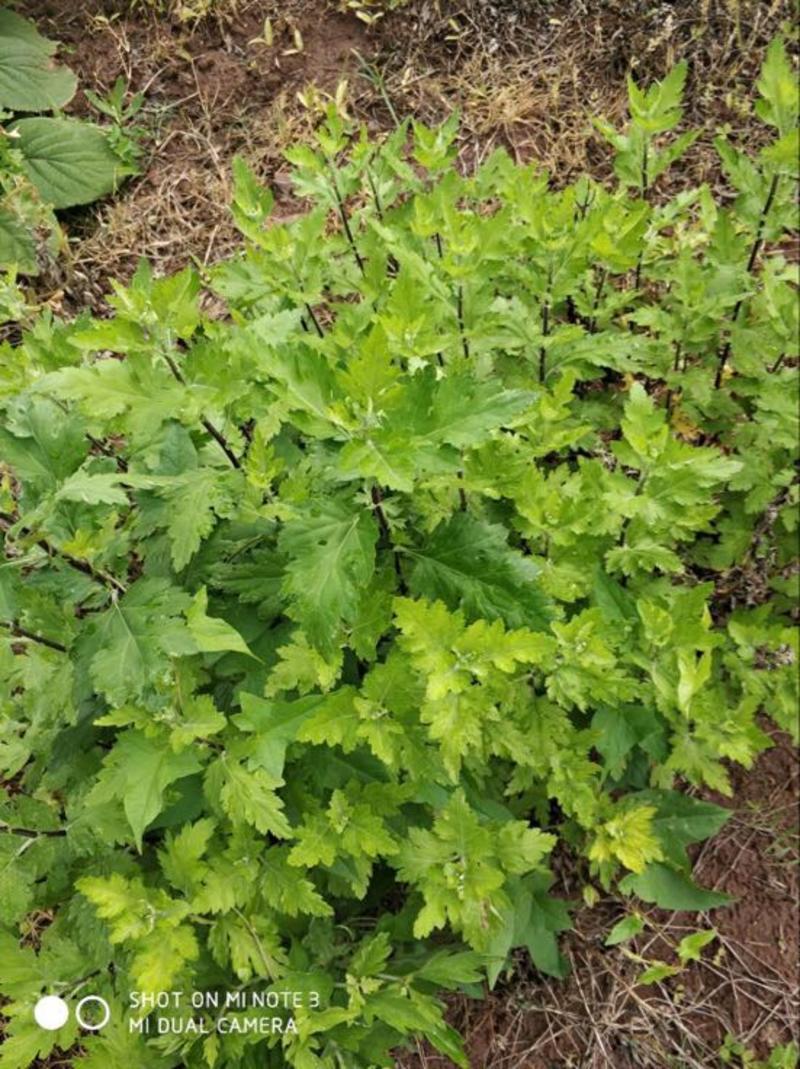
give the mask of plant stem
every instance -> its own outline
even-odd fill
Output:
[[[463,356],[469,360],[470,352],[469,345],[465,335],[465,331],[463,309],[463,284],[459,283],[456,292],[456,310],[457,318],[462,345]],[[437,231],[434,235],[437,251],[438,258],[443,260],[443,247],[440,234]]]
[[[97,450],[107,457],[114,459],[118,469],[122,472],[128,472],[128,467],[127,462],[122,457],[118,455],[104,443],[87,432],[86,437]]]
[[[331,176],[331,184],[346,237],[352,251],[358,267],[362,275],[365,273],[365,266],[362,258],[358,251],[342,197],[336,179],[335,169],[331,161],[326,160]]]
[[[552,284],[552,270],[548,274],[547,292],[542,307],[542,334],[543,338],[548,336],[550,331],[550,291]],[[546,346],[541,345],[539,355],[539,382],[543,383],[546,376]]]
[[[647,200],[647,196],[649,184],[649,143],[646,139],[643,146],[643,153],[641,175],[641,195],[643,200]],[[640,289],[644,252],[644,244],[638,255],[635,273],[634,288],[636,290]]]
[[[0,820],[0,828],[11,834],[16,834],[31,839],[42,837],[62,837],[67,835],[67,829],[37,830],[11,826],[7,822]]]
[[[643,264],[644,249],[642,248],[638,257],[635,271],[634,286],[634,290],[639,290],[641,283],[641,276]]]
[[[673,363],[673,373],[678,373],[680,370],[682,351],[682,342],[678,341],[675,347],[675,351]],[[674,397],[672,387],[667,391],[666,400],[666,405],[667,413],[671,415]]]
[[[378,218],[382,223],[383,219],[383,213],[379,195],[371,172],[367,166],[366,171],[367,179],[372,193]]]
[[[595,333],[597,328],[597,314],[600,301],[602,297],[608,274],[607,269],[603,268],[601,271],[592,308],[592,313],[589,328],[589,333]]]
[[[308,314],[319,338],[324,337],[324,333],[318,320],[310,304],[306,301],[305,307]]]
[[[215,426],[212,422],[205,417],[201,417],[200,422],[209,435],[215,440],[223,451],[233,467],[237,469],[241,469],[241,463],[224,436]],[[170,354],[165,351],[163,355],[167,364],[176,380],[182,385],[186,386],[186,381]]]
[[[673,370],[676,374],[680,369],[680,364],[682,353],[682,342],[678,341],[676,344],[674,359],[673,364]]]
[[[625,544],[627,531],[633,516],[626,516],[623,522],[618,538],[617,545],[621,546]],[[648,473],[642,470],[637,481],[637,486],[634,495],[634,499],[638,498],[644,490],[648,477]]]
[[[404,595],[408,592],[401,566],[399,553],[393,542],[391,531],[383,506],[383,496],[379,486],[375,483],[371,488],[371,497],[373,504],[373,509],[377,518],[383,539],[386,545],[392,551],[395,572],[397,577],[399,590]]]
[[[459,284],[457,291],[457,313],[459,329],[461,337],[463,354],[466,359],[469,359],[470,355],[469,345],[465,335],[463,308],[463,285]]]
[[[112,587],[120,593],[126,593],[127,586],[111,574],[96,569],[87,561],[72,556],[66,552],[54,546],[44,538],[36,539],[36,544],[50,556],[55,556],[60,558],[71,567],[90,577],[96,581]],[[5,513],[0,513],[0,522],[6,530],[16,522],[13,517]],[[27,528],[22,528],[21,534],[25,536],[33,533]]]
[[[11,632],[12,636],[29,640],[56,651],[66,653],[68,649],[64,645],[56,641],[31,632],[19,625],[18,621],[0,621],[0,626],[5,628]]]
[[[266,975],[270,979],[275,979],[275,971],[272,963],[266,953],[257,931],[248,918],[238,908],[234,907],[234,912],[241,920],[254,943]]]
[[[765,509],[761,519],[753,531],[749,545],[742,559],[742,566],[751,561],[753,556],[764,537],[770,531],[780,509],[789,501],[792,487],[797,482],[796,478],[792,483],[780,490]]]
[[[766,200],[759,215],[756,232],[748,259],[746,270],[748,274],[752,274],[758,255],[763,244],[763,233],[767,218],[777,192],[780,176],[775,173],[771,181]],[[732,348],[732,339],[729,335],[719,354],[718,363],[714,381],[714,388],[719,389],[722,383],[723,375]],[[740,298],[735,304],[730,318],[731,326],[736,323],[743,304],[744,298]]]

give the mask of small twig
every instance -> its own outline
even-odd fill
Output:
[[[775,174],[772,179],[766,200],[759,216],[755,237],[749,255],[746,270],[748,274],[752,274],[757,258],[763,244],[763,233],[767,218],[776,194],[779,182],[779,175]],[[720,351],[717,368],[714,380],[714,388],[719,389],[722,383],[724,372],[732,347],[732,337],[729,335]],[[734,307],[730,318],[731,326],[736,324],[745,298],[739,298]]]
[[[9,630],[14,637],[29,640],[56,651],[66,653],[67,647],[56,641],[31,632],[19,625],[18,621],[0,621],[0,626]]]
[[[126,593],[127,587],[113,575],[94,568],[88,561],[74,557],[65,551],[56,547],[44,538],[38,538],[35,543],[50,556],[58,557],[75,570],[79,571],[96,581],[111,586],[121,593]],[[0,523],[6,531],[16,522],[13,517],[5,513],[0,513]],[[32,533],[28,528],[22,528],[21,533],[23,537]]]

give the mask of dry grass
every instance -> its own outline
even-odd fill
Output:
[[[686,124],[703,129],[703,136],[681,169],[681,182],[705,181],[718,175],[718,163],[710,142],[719,124],[730,123],[751,141],[765,136],[751,118],[752,87],[764,49],[771,37],[791,24],[792,4],[787,0],[711,0],[682,4],[606,0],[554,3],[469,0],[451,4],[418,3],[392,17],[386,25],[399,33],[400,19],[413,19],[412,49],[387,53],[380,60],[387,90],[397,111],[441,119],[455,106],[463,112],[463,139],[473,147],[470,156],[480,158],[493,144],[502,143],[519,158],[539,160],[559,181],[569,182],[584,170],[604,178],[608,173],[607,151],[591,130],[590,117],[597,114],[619,123],[626,112],[625,76],[630,70],[642,82],[660,77],[681,58],[690,61]]]
[[[701,964],[694,964],[684,974],[693,981],[689,990],[683,977],[645,987],[636,985],[640,968],[618,949],[604,952],[599,941],[608,927],[598,931],[599,911],[579,917],[577,930],[568,938],[572,977],[568,982],[514,980],[513,985],[482,1002],[454,1001],[450,1017],[452,1024],[470,1038],[470,1069],[671,1069],[720,1069],[719,1050],[726,1033],[736,1036],[742,1043],[768,1049],[796,1033],[798,987],[787,988],[783,979],[742,953],[738,944],[724,936]],[[419,1042],[412,1053],[398,1055],[397,1069],[454,1069],[450,1061]],[[636,952],[646,955],[667,937],[672,941],[697,930],[697,924],[655,926],[647,942],[636,946]],[[757,1007],[758,1017],[745,1029],[728,1005]]]

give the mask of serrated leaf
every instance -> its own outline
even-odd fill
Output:
[[[207,612],[208,599],[206,588],[201,586],[186,612],[187,628],[198,649],[202,652],[239,652],[258,659],[252,652],[243,638],[235,628],[222,618],[209,616]]]
[[[189,599],[166,580],[147,578],[135,582],[129,591],[106,611],[93,620],[91,628],[81,642],[79,660],[89,659],[88,670],[94,686],[114,704],[120,705],[142,698],[168,671],[172,654],[193,652],[196,647],[185,625],[178,615],[187,607]]]
[[[34,24],[6,8],[0,10],[0,107],[23,112],[37,112],[63,108],[74,95],[77,87],[76,75],[67,67],[54,65],[51,58],[57,46],[39,34]]]
[[[263,834],[270,833],[280,838],[287,838],[293,832],[283,811],[284,803],[275,791],[276,781],[260,768],[251,770],[228,754],[224,754],[209,767],[206,776],[206,787],[218,793],[222,809],[235,824],[250,824]]]
[[[37,249],[31,230],[12,212],[0,207],[0,267],[7,269],[15,265],[21,273],[33,275],[38,274]]]
[[[137,848],[141,850],[144,831],[163,809],[165,792],[168,786],[177,780],[199,771],[202,767],[196,756],[186,751],[176,754],[155,739],[149,737],[136,730],[129,730],[120,735],[104,762],[105,770],[99,780],[102,797],[115,796],[121,799]]]
[[[106,135],[99,127],[75,120],[37,117],[19,120],[12,126],[12,132],[17,135],[15,144],[23,156],[23,169],[44,200],[58,210],[91,202],[113,191],[122,175],[121,163],[109,146]]]
[[[287,561],[284,589],[292,602],[292,614],[301,624],[312,643],[324,653],[334,651],[339,623],[353,621],[358,610],[360,589],[369,582],[375,567],[375,547],[378,534],[376,522],[365,510],[342,499],[331,498],[308,507],[285,525],[279,538],[279,548]]]
[[[538,584],[539,569],[526,557],[508,546],[506,530],[502,526],[488,524],[462,511],[439,525],[424,544],[407,551],[416,564],[410,578],[411,591],[419,596],[442,600],[452,609],[462,608],[468,619],[501,619],[510,628],[544,628],[549,620],[548,603]]]

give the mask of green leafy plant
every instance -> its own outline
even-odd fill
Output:
[[[315,145],[290,149],[295,186],[310,210],[292,222],[270,222],[272,198],[241,160],[234,165],[233,216],[245,240],[241,253],[201,278],[191,269],[160,279],[143,263],[129,285],[114,284],[111,319],[37,322],[0,364],[2,706],[0,867],[7,1030],[1,1069],[21,1069],[58,1046],[75,1065],[352,1069],[393,1065],[392,1049],[421,1034],[459,1066],[468,1064],[437,996],[497,982],[521,947],[543,973],[565,974],[557,936],[570,927],[569,904],[555,893],[548,858],[557,843],[600,886],[672,910],[711,910],[729,899],[694,885],[687,847],[717,832],[729,812],[679,788],[686,784],[730,794],[729,762],[749,766],[770,741],[757,717],[795,727],[797,641],[787,577],[795,555],[796,277],[779,250],[793,219],[793,172],[782,144],[797,116],[794,76],[782,45],[773,45],[761,76],[759,114],[777,128],[774,142],[752,158],[721,146],[736,193],[718,203],[706,186],[660,199],[650,180],[691,142],[662,140],[680,120],[681,71],[646,93],[631,84],[631,128],[615,146],[620,184],[611,189],[585,178],[563,189],[499,151],[468,177],[455,169],[457,120],[432,130],[415,121],[377,144],[331,109]],[[141,994],[170,991],[295,992],[267,1033],[219,1028],[220,1011],[178,1003],[169,1035],[128,1028]],[[42,992],[101,994],[114,1011],[105,1031],[81,1034],[73,1018],[53,1033],[35,1027],[30,1009]],[[766,594],[755,608],[735,605],[729,587],[753,571]],[[204,285],[228,305],[225,319],[205,312]],[[647,182],[632,181],[632,163],[647,147]]]
[[[140,92],[131,94],[128,89],[128,84],[124,78],[120,76],[116,80],[112,88],[104,97],[89,90],[84,91],[87,100],[97,111],[111,121],[112,125],[106,132],[108,144],[129,173],[136,173],[143,153],[142,143],[147,133],[146,128],[136,125],[135,121],[141,110],[144,103],[144,94]]]
[[[734,1066],[743,1069],[796,1069],[800,1060],[800,1052],[797,1043],[782,1044],[773,1048],[766,1060],[760,1059],[749,1049],[743,1044],[736,1040],[734,1036],[728,1034],[719,1053],[721,1063],[726,1066]]]
[[[357,18],[369,26],[378,22],[387,14],[404,6],[409,0],[342,0],[342,7],[346,10],[353,12]]]
[[[59,233],[53,210],[88,203],[112,191],[123,177],[136,172],[136,159],[130,143],[121,136],[120,125],[132,112],[120,112],[111,134],[92,123],[35,113],[59,111],[72,99],[78,84],[70,68],[52,62],[57,45],[40,35],[33,23],[5,7],[0,7],[0,267],[15,266],[26,275],[38,273],[38,229],[50,235],[50,249],[57,247]]]
[[[701,950],[718,938],[715,929],[707,929],[693,932],[682,938],[674,948],[678,964],[671,964],[662,960],[649,959],[623,946],[620,951],[629,959],[645,966],[637,980],[637,984],[648,985],[660,981],[678,974],[692,962],[701,960]],[[647,920],[635,911],[617,922],[612,928],[604,943],[607,947],[620,945],[627,942],[643,932],[647,926]]]

